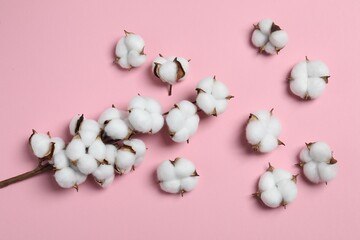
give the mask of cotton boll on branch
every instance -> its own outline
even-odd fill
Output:
[[[152,66],[152,70],[153,74],[163,82],[169,84],[169,93],[168,91],[169,97],[172,93],[172,85],[180,81],[184,80],[188,73],[189,69],[189,61],[191,61],[181,57],[163,57],[160,53],[158,57],[153,61]]]
[[[306,60],[298,63],[292,68],[289,80],[290,88],[291,92],[301,98],[306,100],[315,99],[322,95],[329,80],[330,75],[329,70],[326,64],[321,61],[315,60],[309,60],[306,56]]]
[[[146,146],[144,142],[142,140],[138,139],[132,139],[130,140],[126,140],[123,142],[123,146],[117,151],[115,159],[115,171],[120,174],[124,174],[128,173],[132,170],[136,170],[134,169],[141,164],[144,159],[144,158],[146,151]]]
[[[285,145],[279,138],[282,129],[280,121],[273,115],[273,109],[269,111],[265,110],[260,110],[253,114],[250,114],[248,122],[246,128],[246,138],[248,142],[251,146],[254,151],[259,152],[265,153],[270,152],[277,148],[280,145]]]
[[[205,114],[210,115],[217,116],[225,112],[227,108],[228,102],[233,96],[229,94],[229,90],[225,84],[217,80],[214,75],[214,77],[207,77],[201,80],[198,84],[196,88],[197,93],[196,104]]]
[[[177,158],[174,160],[165,160],[158,166],[157,171],[157,176],[160,186],[162,190],[169,193],[180,194],[182,197],[184,193],[192,191],[196,187],[198,182],[199,176],[195,168],[195,165],[189,160],[185,158]]]
[[[327,183],[335,178],[337,174],[337,160],[334,159],[332,150],[328,144],[324,142],[320,141],[319,142],[307,143],[305,147],[301,150],[300,155],[300,163],[298,164],[302,169],[305,176],[309,181],[316,184],[321,183]]]
[[[258,24],[254,25],[254,30],[252,34],[251,40],[254,46],[258,48],[260,53],[265,53],[273,55],[274,54],[279,54],[280,50],[284,48],[288,41],[288,34],[277,25],[270,19],[262,19]]]
[[[119,65],[121,67],[127,69],[138,67],[144,64],[146,60],[146,56],[144,52],[145,44],[145,43],[142,37],[136,34],[127,31],[123,31],[125,32],[125,36],[121,38],[118,42],[116,46],[115,54],[116,56],[114,62],[115,63]]]

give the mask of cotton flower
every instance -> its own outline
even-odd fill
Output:
[[[248,142],[252,147],[254,151],[265,153],[270,152],[277,148],[278,145],[284,145],[284,143],[278,139],[281,132],[281,124],[277,118],[273,116],[273,108],[271,111],[261,110],[255,113],[250,115],[246,128],[246,137]]]
[[[269,54],[276,54],[283,48],[284,48],[288,41],[288,37],[287,33],[283,30],[270,19],[262,19],[258,24],[254,25],[254,29],[251,40],[254,46],[258,48],[260,53],[265,52]]]
[[[144,158],[146,151],[146,146],[142,140],[138,139],[130,139],[132,140],[127,140],[123,141],[123,145],[117,152],[115,160],[115,166],[114,166],[117,173],[121,174],[125,174],[131,171],[131,170],[135,170],[135,167],[139,166],[144,159]]]
[[[292,175],[292,174],[285,170],[279,169],[274,169],[269,163],[269,167],[267,170],[260,178],[258,185],[258,191],[253,195],[260,199],[267,206],[271,208],[276,208],[280,206],[286,207],[287,205],[295,200],[297,196],[296,175]]]
[[[126,120],[128,116],[128,112],[117,109],[113,104],[112,107],[108,108],[102,112],[100,116],[99,117],[98,122],[101,128],[103,128],[105,124],[105,122],[108,122],[114,119],[119,119]]]
[[[291,75],[289,79],[290,85],[290,90],[296,95],[306,100],[318,98],[322,94],[325,89],[327,83],[330,76],[329,74],[329,70],[326,64],[321,61],[315,60],[309,60],[306,56],[306,60],[300,62],[293,67],[291,71]]]
[[[169,133],[173,141],[178,142],[182,142],[189,141],[189,138],[195,134],[197,130],[199,123],[199,117],[197,113],[197,108],[194,104],[187,100],[183,100],[176,104],[174,108],[169,111],[166,117],[166,123],[168,127]]]
[[[116,63],[123,68],[128,69],[135,68],[133,67],[138,67],[145,63],[146,59],[146,54],[145,56],[144,51],[145,43],[141,36],[138,35],[130,32],[124,31],[125,32],[125,36],[120,39],[117,44],[115,53],[116,57],[114,61],[114,63]]]
[[[151,133],[153,134],[158,132],[163,126],[164,122],[164,118],[162,114],[162,108],[158,101],[152,98],[148,97],[138,96],[133,97],[128,106],[129,114],[128,119],[131,125],[135,131],[143,133]]]
[[[207,77],[199,82],[196,88],[197,93],[196,104],[205,114],[210,115],[216,116],[222,113],[226,110],[228,103],[229,98],[230,99],[234,97],[229,94],[229,91],[225,84],[215,79],[215,75],[214,77]]]
[[[105,188],[111,184],[113,182],[114,178],[114,168],[112,165],[102,164],[92,173],[92,174],[95,180],[101,187]]]
[[[51,137],[49,132],[46,134],[41,133],[37,133],[34,129],[33,132],[30,137],[29,139],[29,143],[32,150],[35,156],[39,158],[42,161],[51,161],[52,157],[64,148],[65,144],[63,140],[61,138],[57,137]]]
[[[337,173],[337,160],[334,159],[332,151],[330,147],[327,143],[319,141],[320,142],[309,143],[304,147],[300,153],[300,162],[298,165],[303,168],[304,174],[308,180],[314,183],[321,183],[325,182],[326,183],[331,180],[335,178]]]
[[[176,83],[177,82],[182,81],[186,76],[189,70],[189,60],[179,57],[163,57],[161,54],[153,61],[152,66],[152,71],[156,77],[160,79],[163,82],[169,84],[169,96],[171,95],[172,89],[172,85]]]
[[[65,167],[61,169],[56,171],[54,175],[56,181],[60,187],[65,188],[74,188],[77,190],[78,190],[78,186],[84,182],[85,182],[87,176],[83,174],[80,173],[74,169],[70,167]]]
[[[74,136],[78,134],[81,138],[86,147],[89,147],[96,139],[100,133],[101,128],[98,122],[94,120],[90,119],[86,119],[83,114],[78,114],[74,116],[70,122],[69,126],[70,134]]]
[[[166,192],[171,193],[179,193],[183,196],[184,193],[191,191],[195,188],[198,182],[199,175],[197,173],[194,164],[190,160],[183,158],[176,158],[174,161],[168,160],[163,161],[157,168],[157,176],[161,189]]]

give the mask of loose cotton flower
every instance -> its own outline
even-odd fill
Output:
[[[162,108],[159,102],[151,97],[136,96],[133,97],[128,106],[129,114],[128,118],[129,122],[135,131],[142,133],[149,133],[154,134],[161,130],[163,126],[164,122],[164,118],[162,114]]]
[[[296,176],[285,170],[279,169],[274,169],[269,163],[269,167],[265,173],[261,176],[258,184],[258,188],[257,192],[253,195],[257,197],[267,206],[271,208],[276,208],[280,206],[284,206],[285,207],[296,199],[297,195]]]
[[[250,114],[248,122],[246,128],[246,137],[248,142],[252,147],[254,151],[265,153],[270,152],[277,148],[278,145],[285,145],[280,139],[279,141],[279,136],[282,130],[280,121],[275,117],[273,115],[273,109],[269,111],[261,110],[253,114]]]
[[[229,93],[227,86],[223,83],[217,80],[214,75],[214,77],[207,77],[199,82],[196,88],[197,93],[196,104],[205,114],[210,115],[216,116],[226,111],[229,99],[234,98]]]
[[[138,67],[145,63],[146,59],[146,55],[144,53],[145,43],[142,37],[136,34],[127,31],[123,31],[125,32],[125,36],[120,39],[117,44],[115,53],[116,57],[114,61],[117,64],[123,68],[128,69],[135,68],[133,67]]]
[[[190,160],[183,158],[176,158],[174,161],[168,160],[163,161],[157,168],[157,176],[161,189],[166,192],[171,193],[180,193],[182,197],[184,193],[192,191],[197,185],[199,176],[196,170],[194,164]]]
[[[291,75],[289,79],[290,85],[290,90],[296,95],[306,100],[318,98],[320,96],[321,96],[328,82],[329,74],[329,70],[326,64],[321,61],[315,60],[309,60],[306,56],[306,60],[300,62],[293,67],[291,71]]]
[[[189,70],[189,60],[179,57],[163,57],[161,54],[153,61],[152,66],[152,71],[156,77],[160,79],[163,82],[169,84],[169,96],[171,95],[172,91],[172,85],[176,83],[177,82],[182,81],[186,76]]]
[[[283,30],[270,19],[262,19],[258,24],[254,25],[254,29],[251,40],[254,46],[258,48],[260,53],[265,52],[269,54],[278,54],[279,51],[284,48],[288,41],[288,37],[287,33]]]
[[[332,180],[336,177],[337,171],[337,160],[334,159],[332,151],[330,147],[327,143],[319,141],[320,142],[307,143],[300,153],[300,163],[298,164],[303,170],[305,177],[310,181],[314,183],[326,183]]]
[[[168,127],[169,133],[173,141],[178,142],[182,142],[189,141],[190,137],[194,135],[198,129],[199,121],[199,117],[197,113],[197,108],[194,104],[187,100],[183,100],[176,104],[174,108],[170,110],[166,116],[166,123]]]
[[[143,162],[146,151],[146,146],[142,140],[138,139],[132,139],[130,140],[126,140],[123,142],[123,146],[117,151],[115,161],[115,166],[114,166],[117,173],[121,174],[125,174],[133,170]]]

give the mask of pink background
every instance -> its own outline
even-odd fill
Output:
[[[0,75],[1,143],[0,180],[33,169],[36,163],[26,143],[32,128],[68,139],[67,125],[74,113],[83,113],[90,118],[96,118],[101,111],[112,104],[124,109],[130,98],[138,93],[156,97],[166,111],[175,103],[183,98],[193,99],[197,82],[205,76],[214,75],[228,85],[235,98],[231,101],[227,112],[216,118],[204,118],[190,144],[174,144],[167,138],[165,130],[154,136],[143,136],[149,149],[145,162],[133,173],[116,179],[113,185],[105,190],[100,189],[90,180],[80,187],[80,191],[59,189],[49,173],[0,190],[0,239],[248,239],[360,239],[360,192],[357,182],[358,178],[360,149],[358,145],[360,129],[359,95],[360,75],[358,68],[360,44],[359,20],[359,1],[248,1],[244,4],[237,1],[80,1],[0,0]],[[339,177],[327,185],[311,185],[300,176],[298,183],[298,199],[286,209],[265,210],[252,196],[258,179],[269,163],[298,174],[297,155],[305,142],[324,140],[330,144],[339,163]],[[286,79],[291,67],[306,56],[326,62],[331,70],[331,78],[323,96],[312,102],[302,102],[289,93]],[[249,152],[244,140],[244,124],[250,112],[272,108],[283,125],[282,140],[287,144],[270,154],[259,155]],[[182,197],[162,193],[156,184],[154,172],[160,161],[182,156],[194,160],[201,177],[197,190]],[[290,35],[289,43],[279,55],[269,57],[258,55],[249,41],[252,24],[266,17],[271,17]],[[190,74],[186,81],[175,86],[173,96],[167,97],[167,88],[150,74],[151,61],[158,53],[183,56],[192,59]],[[117,41],[123,34],[123,29],[138,33],[145,39],[148,61],[140,68],[125,72],[112,64],[114,48]]]

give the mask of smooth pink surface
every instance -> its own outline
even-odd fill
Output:
[[[358,182],[360,149],[358,145],[360,129],[359,95],[360,75],[358,68],[360,48],[359,15],[359,1],[248,1],[244,3],[237,1],[38,1],[0,0],[0,75],[1,143],[0,180],[34,168],[36,161],[26,144],[32,128],[69,139],[67,125],[74,113],[83,113],[90,118],[96,118],[104,109],[112,104],[124,109],[130,98],[138,93],[155,97],[161,102],[165,111],[178,101],[185,98],[194,99],[196,83],[205,76],[214,75],[228,85],[235,98],[231,101],[227,112],[218,117],[202,118],[198,132],[188,144],[175,144],[168,139],[165,131],[154,136],[142,136],[149,148],[145,161],[135,172],[117,179],[107,190],[99,189],[91,179],[77,191],[60,189],[49,173],[0,190],[0,239],[260,239],[360,239],[360,193]],[[270,163],[298,174],[297,156],[304,142],[323,140],[330,144],[339,163],[339,176],[327,185],[312,185],[299,176],[297,200],[285,209],[264,209],[251,195],[255,190],[258,178]],[[270,154],[260,155],[249,152],[243,137],[244,125],[250,112],[272,108],[283,124],[282,140],[287,144]],[[326,61],[332,74],[325,92],[319,99],[309,102],[300,101],[289,93],[286,79],[292,66],[306,57]],[[155,182],[155,170],[160,161],[181,156],[194,160],[201,178],[197,190],[182,197],[162,193]],[[272,17],[289,35],[289,43],[279,55],[267,57],[258,54],[249,41],[252,25],[265,17]],[[173,96],[167,97],[167,88],[150,74],[151,61],[158,53],[192,58],[189,78],[174,87]],[[123,29],[141,34],[146,42],[147,63],[140,68],[129,71],[122,70],[112,64],[114,48],[117,41],[123,34]]]

